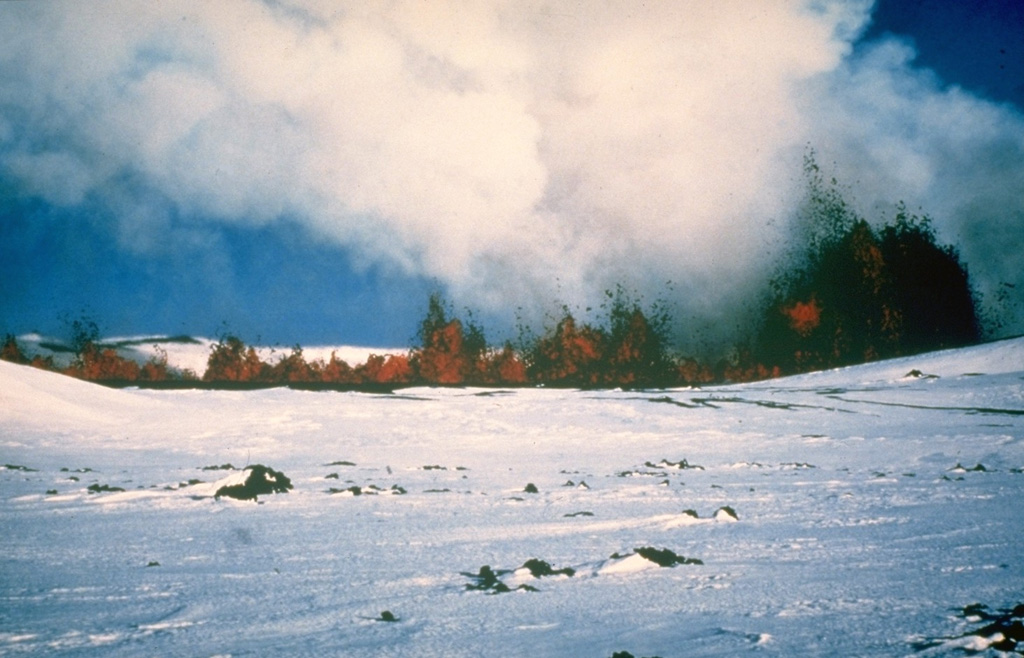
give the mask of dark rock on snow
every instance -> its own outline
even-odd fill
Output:
[[[647,560],[653,562],[662,567],[673,567],[677,564],[690,565],[704,565],[703,561],[696,558],[687,558],[677,554],[669,549],[660,549],[652,547],[640,547],[635,549],[635,553]],[[633,554],[629,553],[623,555],[616,552],[610,557],[613,559],[622,559]]]
[[[473,578],[476,582],[465,585],[467,590],[476,591],[485,591],[492,594],[503,593],[514,591],[501,581],[499,576],[508,573],[508,571],[496,572],[488,565],[484,565],[479,570],[477,574],[463,573],[463,575]],[[525,584],[519,586],[516,590],[533,591],[537,589]]]
[[[715,518],[721,516],[729,517],[735,520],[738,520],[738,516],[735,510],[730,506],[724,506],[715,511]]]
[[[536,558],[528,559],[522,566],[527,569],[533,577],[540,577],[556,575],[565,575],[571,577],[575,575],[575,569],[568,567],[562,569],[556,570],[547,562]]]
[[[248,474],[244,482],[240,484],[222,486],[215,492],[215,499],[224,496],[241,500],[257,500],[259,495],[278,493],[285,493],[294,488],[289,478],[280,472],[257,463],[244,469]]]
[[[690,469],[695,470],[705,470],[703,466],[691,464],[685,459],[675,462],[663,458],[660,462],[654,463],[647,461],[644,465],[650,468],[675,468],[681,470],[686,470]]]
[[[635,549],[637,553],[642,557],[663,567],[671,567],[677,564],[690,565],[701,565],[705,564],[701,560],[694,558],[687,558],[677,554],[669,549],[659,549],[652,547],[642,547]]]
[[[113,492],[124,492],[126,489],[119,487],[114,487],[104,484],[103,485],[97,484],[93,484],[86,488],[90,493]]]
[[[987,472],[990,470],[982,464],[977,462],[975,466],[969,468],[964,466],[959,462],[951,469],[950,468],[950,472]]]
[[[540,590],[530,585],[521,584],[513,590],[501,580],[500,576],[506,575],[511,572],[507,570],[494,571],[489,565],[483,565],[476,574],[463,572],[465,576],[472,578],[475,582],[466,585],[466,590],[477,591],[484,591],[490,594],[504,593],[516,591],[536,592]],[[530,571],[531,575],[538,577],[557,575],[566,575],[572,577],[575,573],[575,569],[567,568],[557,570],[545,561],[537,559],[530,559],[521,567]]]
[[[37,469],[31,468],[23,465],[9,464],[5,464],[1,466],[0,465],[0,469],[7,470],[26,472],[37,472]]]
[[[977,638],[988,642],[988,647],[1005,655],[1024,656],[1024,604],[1018,604],[1014,608],[992,611],[985,604],[976,603],[964,607],[960,616],[970,621],[984,625],[958,636],[946,636],[915,643],[915,646],[919,651],[944,646],[960,648],[960,640],[968,638]],[[981,653],[981,651],[971,651],[971,653]]]

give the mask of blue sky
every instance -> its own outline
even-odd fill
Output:
[[[666,299],[690,332],[736,338],[774,263],[800,201],[800,159],[810,145],[867,217],[885,216],[900,199],[932,216],[941,239],[958,244],[985,301],[1001,298],[1009,332],[1024,331],[1019,291],[1024,289],[1019,253],[1024,230],[1024,10],[1019,2],[844,2],[716,3],[713,13],[699,3],[602,3],[600,10],[577,3],[403,3],[339,13],[333,3],[252,0],[224,5],[175,1],[149,7],[131,3],[1,3],[0,16],[0,332],[64,334],[68,320],[88,315],[106,335],[236,333],[250,341],[281,345],[339,343],[395,347],[412,341],[430,290],[442,289],[458,311],[471,307],[495,340],[512,336],[520,318],[537,328],[564,303],[582,310],[619,282],[647,299]]]

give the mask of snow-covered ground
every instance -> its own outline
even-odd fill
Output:
[[[115,390],[0,361],[0,601],[0,655],[597,656],[857,655],[957,655],[971,649],[994,655],[1015,629],[1011,609],[1024,602],[1024,549],[1020,511],[1024,477],[1024,338],[988,345],[749,385],[645,392],[544,390],[408,389],[389,395],[272,389],[252,392]],[[293,489],[249,502],[214,496],[220,487],[245,479],[226,465],[264,464],[290,477]]]

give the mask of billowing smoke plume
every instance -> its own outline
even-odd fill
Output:
[[[365,264],[380,264],[443,281],[458,304],[510,315],[516,307],[538,318],[552,302],[586,305],[614,284],[668,300],[683,315],[721,324],[745,307],[769,274],[802,194],[801,160],[809,144],[853,191],[853,200],[869,217],[901,200],[933,216],[940,240],[958,243],[982,291],[994,300],[1006,282],[1024,291],[1020,246],[1024,239],[1024,118],[1018,111],[981,100],[914,69],[910,47],[890,39],[854,57],[852,44],[870,20],[870,1],[684,2],[408,1],[344,3],[312,0],[177,1],[148,3],[90,2],[4,3],[0,20],[0,173],[18,192],[64,206],[90,203],[108,209],[123,247],[144,255],[174,242],[166,238],[205,221],[253,225],[297,221],[313,238],[345,245]]]

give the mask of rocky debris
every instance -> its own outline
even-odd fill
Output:
[[[730,506],[721,506],[714,514],[714,519],[721,521],[738,521],[738,516],[735,510]]]
[[[687,460],[683,459],[677,462],[673,462],[663,458],[660,462],[654,463],[647,461],[644,465],[650,468],[674,468],[680,470],[705,470],[703,466],[693,464],[689,464]]]
[[[258,496],[277,493],[286,493],[293,488],[291,480],[282,473],[273,469],[260,464],[256,464],[245,468],[242,472],[247,474],[243,482],[234,484],[229,484],[219,487],[215,494],[215,498],[228,497],[240,500],[258,500]]]
[[[239,470],[230,463],[227,463],[219,465],[209,465],[200,468],[204,471],[227,470]]]
[[[916,642],[915,647],[919,652],[938,648],[944,656],[950,649],[957,649],[968,654],[978,654],[993,650],[1001,653],[997,655],[1024,656],[1024,604],[1019,604],[1013,608],[993,611],[983,604],[975,603],[963,608],[959,615],[971,623],[984,623],[980,627],[957,636],[949,636]]]
[[[1017,655],[1024,655],[1024,604],[1020,604],[1009,610],[1004,610],[993,613],[988,610],[986,605],[975,604],[964,609],[965,616],[976,617],[988,623],[967,635],[987,640],[990,647],[998,651],[1011,652]]]
[[[124,492],[126,489],[119,487],[113,487],[105,484],[101,485],[99,483],[90,485],[87,489],[90,493],[118,492]]]
[[[396,484],[389,489],[384,489],[373,484],[363,487],[356,485],[345,488],[331,488],[326,491],[330,494],[350,494],[353,496],[386,494],[393,495],[403,495],[407,493],[407,490]]]
[[[703,561],[695,558],[689,558],[677,554],[672,550],[664,548],[660,549],[652,547],[640,547],[635,549],[636,554],[662,567],[672,567],[678,564],[685,565],[704,565]]]
[[[680,516],[687,518],[678,520],[674,525],[687,524],[694,522],[708,522],[712,521],[721,522],[735,522],[739,519],[736,511],[730,506],[722,506],[715,510],[711,517],[702,519],[696,510],[691,508],[685,509],[680,512]]]
[[[340,488],[335,488],[333,487],[328,489],[328,493],[334,495],[334,494],[349,493],[354,496],[359,496],[363,494],[362,488],[356,485],[344,489]]]
[[[482,566],[477,573],[463,572],[461,573],[475,581],[466,585],[466,589],[472,591],[484,591],[491,594],[521,591],[538,592],[537,588],[525,583],[521,583],[514,588],[502,580],[509,576],[513,581],[527,577],[537,579],[545,577],[560,576],[571,577],[576,574],[576,570],[570,567],[555,569],[549,562],[536,558],[531,558],[515,570],[494,570],[488,565]]]
[[[203,484],[202,480],[194,478],[184,481],[180,482],[175,485],[167,485],[162,488],[165,490],[170,491],[174,491],[201,484]]]
[[[510,573],[508,570],[495,572],[489,565],[483,565],[476,574],[464,572],[461,574],[475,580],[475,582],[466,585],[466,589],[470,591],[484,591],[490,594],[505,593],[513,591],[528,591],[535,592],[539,590],[529,585],[521,584],[513,590],[499,578]]]
[[[989,472],[989,469],[982,464],[977,462],[975,466],[969,468],[964,466],[958,461],[957,464],[948,471],[958,473],[975,472]]]
[[[679,555],[670,549],[662,548],[657,548],[648,546],[635,548],[633,552],[622,554],[617,552],[611,555],[609,559],[616,560],[623,560],[636,556],[653,563],[660,567],[670,568],[679,564],[684,565],[704,565],[703,561],[696,558],[689,558]]]
[[[633,470],[631,471],[621,471],[616,473],[617,477],[627,478],[632,477],[664,477],[668,474],[664,472],[657,472],[647,471]]]
[[[575,569],[568,567],[556,570],[546,561],[534,558],[531,558],[524,563],[521,569],[526,569],[533,577],[538,578],[547,576],[562,575],[572,577],[576,573]]]

